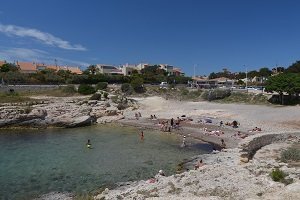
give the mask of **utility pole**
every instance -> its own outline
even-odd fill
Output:
[[[248,87],[247,81],[248,83],[248,79],[247,72],[248,74],[247,70],[247,66],[246,69],[246,90],[248,94],[248,88],[247,85]],[[245,68],[245,65],[244,66]]]
[[[195,72],[196,64],[194,64],[194,79],[195,77]]]

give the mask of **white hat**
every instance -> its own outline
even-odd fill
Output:
[[[187,136],[182,136],[185,138]]]
[[[164,173],[163,170],[159,170],[159,174],[163,174]]]

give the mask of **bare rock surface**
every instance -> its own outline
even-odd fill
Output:
[[[96,199],[179,199],[244,199],[248,200],[277,199],[283,200],[296,199],[300,199],[300,190],[299,169],[288,168],[287,164],[278,161],[278,157],[281,151],[295,142],[298,142],[299,137],[295,139],[267,145],[258,150],[252,159],[246,163],[240,161],[242,149],[238,148],[230,149],[226,149],[223,151],[212,154],[207,154],[198,156],[193,159],[193,164],[202,158],[205,164],[195,171],[192,165],[188,165],[190,170],[180,174],[172,175],[167,177],[158,175],[152,179],[134,182],[129,185],[122,186],[112,190],[106,190],[96,197]],[[280,167],[294,177],[292,184],[286,186],[282,183],[274,182],[269,175],[272,169]],[[300,136],[299,132],[296,137]]]
[[[102,101],[94,100],[87,100],[87,97],[34,97],[38,100],[33,104],[17,103],[11,104],[7,103],[0,106],[0,128],[22,127],[41,128],[53,127],[70,128],[82,126],[88,126],[98,121],[100,123],[109,123],[124,118],[123,112],[117,108],[117,104],[112,102],[112,100],[108,99]]]

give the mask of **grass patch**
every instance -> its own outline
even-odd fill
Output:
[[[0,93],[0,103],[14,103],[27,102],[34,101],[28,97],[20,95],[20,94],[15,92],[13,93]]]
[[[296,147],[290,147],[292,148],[288,148],[288,149],[281,152],[281,160],[284,162],[296,161],[296,162],[300,161],[300,149],[294,148]]]
[[[223,98],[225,99],[220,99],[216,101],[222,103],[239,103],[256,104],[269,104],[268,99],[265,95],[261,94],[246,93],[240,92],[232,92],[230,96]]]
[[[293,183],[293,180],[291,179],[286,179],[287,174],[286,174],[281,170],[277,168],[273,170],[272,171],[270,174],[271,177],[273,181],[278,182],[280,182],[286,185]]]
[[[94,197],[92,195],[88,194],[80,194],[75,196],[74,200],[94,200]]]

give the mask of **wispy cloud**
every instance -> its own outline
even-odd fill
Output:
[[[58,47],[63,49],[72,50],[76,50],[83,51],[87,50],[86,48],[81,45],[77,44],[70,44],[70,42],[54,36],[52,34],[40,31],[36,29],[29,28],[12,25],[4,25],[0,23],[0,32],[4,33],[10,36],[27,37],[33,38],[45,44]]]
[[[12,48],[4,50],[0,50],[0,60],[4,59],[10,62],[16,61],[17,60],[19,61],[38,62],[50,64],[53,64],[55,59],[59,62],[60,65],[71,65],[88,66],[89,64],[85,62],[74,60],[58,57],[51,56],[48,52],[37,49],[16,48]]]

